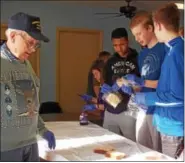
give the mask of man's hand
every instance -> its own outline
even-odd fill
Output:
[[[49,131],[46,131],[43,135],[43,137],[46,141],[47,139],[48,145],[48,147],[51,149],[55,149],[56,145],[56,142],[55,137],[53,133],[54,132],[52,132],[48,130]]]
[[[139,85],[137,86],[144,87],[145,85],[145,80],[136,76],[137,75],[131,74],[129,74],[124,77],[134,85]]]

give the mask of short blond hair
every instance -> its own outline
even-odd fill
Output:
[[[134,28],[136,26],[141,24],[145,27],[147,28],[150,24],[153,28],[154,27],[152,18],[152,14],[146,11],[141,11],[137,13],[136,14],[131,20],[130,25],[130,29]]]

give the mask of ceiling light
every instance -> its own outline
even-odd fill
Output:
[[[179,9],[183,10],[184,8],[184,4],[182,3],[174,3],[177,5],[178,9]]]

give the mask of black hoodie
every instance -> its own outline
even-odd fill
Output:
[[[136,50],[129,48],[129,55],[128,53],[127,57],[122,57],[117,53],[114,54],[107,62],[104,68],[103,77],[104,75],[104,82],[109,85],[112,86],[116,80],[117,79],[126,75],[127,74],[137,74],[135,75],[139,76],[139,71],[137,62],[137,58],[138,54]],[[130,97],[129,95],[124,93],[121,91],[119,91],[123,97],[123,99],[121,103],[115,108],[107,104],[105,104],[105,106],[107,110],[108,111],[115,114],[118,114],[126,110],[127,110],[127,105]]]

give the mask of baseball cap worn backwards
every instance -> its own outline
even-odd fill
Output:
[[[49,38],[48,38],[41,33],[41,31],[40,18],[35,16],[30,15],[20,12],[10,17],[10,19],[8,21],[8,28],[20,30],[24,31],[29,34],[29,35],[35,39],[40,41],[49,42]]]

